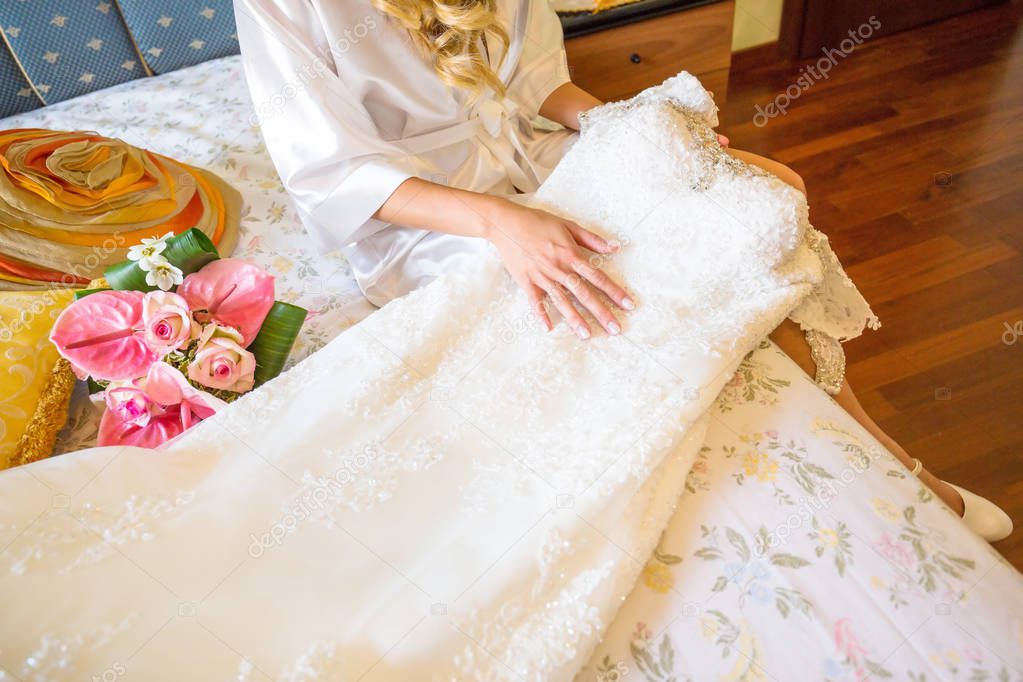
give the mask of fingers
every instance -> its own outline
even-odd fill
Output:
[[[608,254],[614,253],[618,248],[617,244],[609,241],[571,221],[565,221],[565,225],[574,239],[579,245],[597,253]]]
[[[606,295],[624,310],[633,310],[635,305],[625,290],[600,269],[593,266],[587,261],[580,259],[572,264],[574,270]]]
[[[626,291],[601,270],[598,263],[586,260],[599,258],[583,249],[606,255],[615,253],[620,246],[575,223],[539,212],[549,223],[539,225],[538,232],[547,231],[547,241],[540,239],[538,244],[530,243],[533,248],[515,253],[502,253],[510,272],[517,273],[516,280],[525,292],[536,315],[549,331],[553,327],[544,294],[579,337],[585,340],[591,336],[591,329],[583,312],[592,315],[610,336],[622,334],[622,328],[608,299],[625,310],[632,310],[635,306]]]
[[[561,314],[565,320],[581,339],[588,339],[591,334],[589,326],[583,317],[575,308],[560,286],[552,280],[546,279],[541,285],[547,293],[555,307]]]
[[[546,292],[538,286],[529,282],[526,286],[523,286],[529,300],[534,313],[544,326],[549,333],[553,328],[548,312],[546,298]]]
[[[626,310],[633,310],[635,306],[623,288],[616,283],[598,268],[593,266],[580,256],[572,265],[572,269],[603,292],[620,307]],[[569,220],[566,225],[577,244],[597,253],[608,254],[613,253],[618,250],[619,246],[616,242],[609,241]]]
[[[553,330],[553,325],[550,319],[547,300],[547,296],[545,290],[531,281],[528,277],[523,274],[513,275],[513,278],[519,286],[525,293],[530,303],[531,310],[548,332]]]
[[[730,145],[730,140],[728,137],[721,134],[717,134],[718,141],[721,146],[726,148]]]
[[[621,333],[621,328],[613,313],[598,295],[591,285],[576,273],[570,273],[561,283],[598,321],[609,334],[616,335]]]

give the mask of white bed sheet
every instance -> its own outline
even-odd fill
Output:
[[[773,345],[766,343],[745,362],[714,408],[710,437],[689,477],[677,512],[654,557],[633,557],[645,566],[642,578],[579,679],[590,680],[860,680],[872,677],[900,680],[1023,680],[1023,579],[992,548],[974,536]],[[255,125],[238,58],[232,57],[112,89],[1,121],[0,128],[91,129],[212,170],[239,189],[246,200],[237,257],[260,263],[277,277],[278,297],[313,310],[291,359],[296,363],[374,310],[358,290],[341,255],[315,252],[275,173]],[[190,679],[205,660],[236,672],[230,679],[265,679],[247,660],[258,652],[236,651],[200,625],[191,613],[171,614],[166,628],[195,628],[194,652],[161,651],[159,632],[111,673],[122,679]],[[110,633],[48,632],[27,649],[3,647],[4,635],[32,625],[5,622],[0,610],[0,679],[72,679],[112,672],[76,667],[76,652]],[[44,490],[27,479],[25,499],[6,502],[0,521],[0,580],[17,579],[54,539],[34,537],[29,509],[38,510]],[[95,414],[80,395],[72,421],[61,437],[63,451],[94,443]],[[144,542],[145,509],[122,517],[129,526],[119,542]],[[87,501],[88,487],[43,507],[43,513],[71,512]],[[318,679],[312,641],[304,669],[309,675],[277,679]]]

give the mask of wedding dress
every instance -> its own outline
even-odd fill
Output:
[[[73,453],[7,472],[0,479],[0,497],[10,501],[49,488],[55,502],[16,522],[26,529],[8,548],[1,583],[4,652],[26,662],[12,673],[25,680],[98,676],[120,664],[124,679],[345,680],[570,680],[578,672],[630,590],[670,516],[706,429],[706,411],[741,359],[787,316],[828,339],[850,339],[876,320],[819,234],[808,223],[804,196],[775,178],[726,155],[715,141],[716,108],[694,76],[683,73],[625,103],[605,105],[585,115],[582,136],[531,200],[623,245],[599,265],[629,286],[638,307],[623,319],[623,334],[580,341],[563,325],[546,334],[494,253],[388,305],[302,363],[156,451],[104,448]]]

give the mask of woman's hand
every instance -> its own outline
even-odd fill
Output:
[[[540,210],[525,207],[506,200],[494,217],[493,224],[485,235],[496,247],[513,279],[525,290],[536,314],[549,331],[553,328],[549,317],[546,299],[550,300],[581,339],[590,338],[590,326],[573,305],[573,298],[594,316],[609,334],[616,335],[622,330],[614,314],[598,294],[603,293],[625,311],[635,307],[625,291],[599,268],[599,261],[588,251],[606,255],[614,253],[618,246],[570,221]]]
[[[621,328],[614,314],[601,297],[601,292],[626,311],[635,307],[624,290],[600,270],[601,258],[593,253],[607,255],[616,252],[617,246],[573,222],[540,210],[526,207],[501,197],[453,188],[413,177],[406,180],[397,188],[374,215],[382,221],[457,235],[486,238],[495,245],[512,277],[526,292],[537,315],[548,330],[552,329],[546,298],[551,301],[577,335],[584,339],[590,336],[590,326],[573,305],[574,300],[591,313],[610,334],[620,334]]]

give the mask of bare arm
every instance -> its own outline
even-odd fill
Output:
[[[632,309],[633,305],[626,292],[598,268],[591,265],[588,251],[604,254],[613,253],[617,247],[575,223],[543,211],[522,206],[503,198],[449,187],[417,178],[410,178],[399,186],[377,212],[376,217],[386,222],[451,234],[484,238],[494,243],[513,279],[526,291],[537,315],[549,331],[552,327],[545,300],[549,299],[579,336],[584,339],[590,336],[590,326],[572,304],[572,297],[592,314],[610,334],[620,333],[620,327],[613,313],[599,298],[598,291],[602,292],[623,309]]]
[[[635,306],[624,290],[593,264],[587,251],[603,254],[613,253],[618,247],[575,223],[540,210],[525,207],[500,197],[453,188],[417,178],[410,178],[400,185],[380,208],[374,217],[386,222],[451,234],[484,238],[494,243],[512,277],[526,291],[537,315],[549,331],[552,327],[547,308],[547,298],[582,339],[590,337],[589,325],[572,304],[574,298],[611,334],[619,334],[621,329],[615,315],[600,299],[597,292],[602,292],[622,309],[630,310]],[[579,129],[579,113],[602,104],[597,99],[572,83],[566,83],[555,90],[542,105],[540,115],[573,129]]]
[[[579,130],[579,114],[602,104],[602,102],[573,83],[569,82],[562,85],[551,93],[540,108],[540,115],[574,130]]]
[[[602,104],[600,100],[573,83],[565,83],[554,91],[543,104],[540,110],[542,116],[574,130],[579,130],[579,114]],[[729,140],[726,136],[718,134],[719,143],[726,148],[729,144]]]

